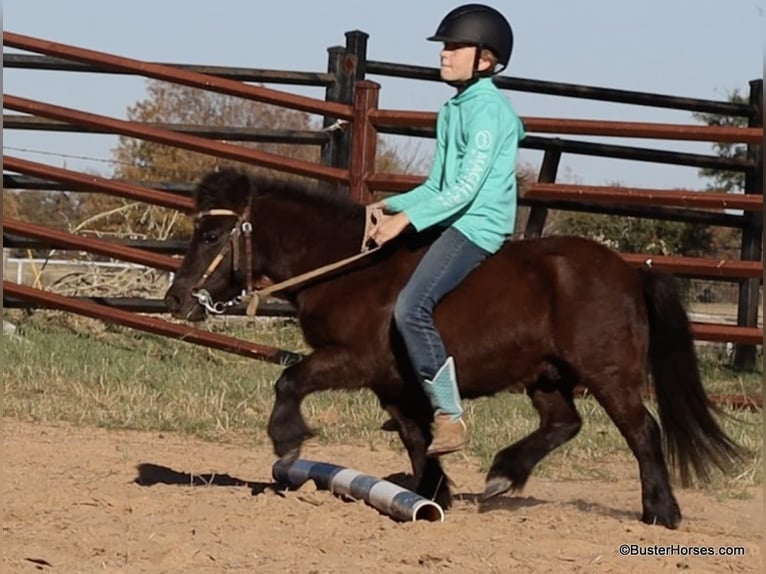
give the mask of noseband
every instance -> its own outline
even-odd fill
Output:
[[[195,217],[196,222],[206,217],[223,216],[236,217],[237,221],[231,230],[227,241],[209,265],[191,291],[191,295],[210,313],[221,314],[228,308],[239,304],[248,295],[254,291],[252,273],[252,225],[244,215],[228,209],[212,209],[197,213]],[[232,256],[233,260],[232,267],[235,274],[240,270],[239,238],[242,234],[245,239],[245,262],[246,290],[239,295],[228,301],[222,302],[214,302],[209,292],[202,287],[209,277],[219,266],[229,251],[233,252]],[[249,214],[249,204],[244,213]]]

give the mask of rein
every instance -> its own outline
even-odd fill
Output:
[[[226,244],[216,256],[192,289],[192,296],[210,313],[221,314],[227,308],[238,304],[249,298],[246,314],[250,317],[255,316],[261,297],[283,290],[329,273],[367,256],[378,250],[380,246],[370,247],[368,244],[369,234],[374,224],[379,221],[382,213],[382,209],[365,206],[365,226],[359,253],[335,262],[308,271],[260,290],[254,290],[252,276],[252,225],[244,216],[232,210],[224,209],[213,209],[198,213],[195,217],[196,220],[209,216],[237,216],[237,222],[230,232],[229,239]],[[215,271],[229,251],[233,249],[233,271],[237,272],[239,263],[238,240],[242,233],[245,237],[247,290],[243,294],[225,302],[213,302],[212,297],[202,287],[210,275]],[[249,203],[245,214],[250,212]]]

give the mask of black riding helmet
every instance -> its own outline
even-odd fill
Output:
[[[501,72],[508,64],[513,46],[513,34],[510,24],[502,14],[493,8],[480,4],[467,4],[454,9],[446,15],[439,25],[435,34],[426,40],[450,43],[463,43],[477,46],[477,65],[479,52],[484,48],[492,51],[501,67],[489,73],[493,74]]]

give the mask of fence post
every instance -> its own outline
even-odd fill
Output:
[[[354,99],[354,85],[356,81],[364,78],[366,67],[366,46],[369,35],[361,31],[345,32],[346,42],[346,47],[336,46],[328,48],[328,60],[327,71],[335,76],[335,82],[326,89],[325,100],[351,105]],[[351,138],[350,130],[341,126],[333,127],[338,119],[330,117],[325,117],[323,123],[323,129],[329,129],[330,137],[327,143],[322,146],[320,157],[321,164],[344,169],[349,169]],[[327,182],[320,184],[325,188],[337,190],[340,185]]]
[[[377,132],[369,117],[369,112],[378,107],[380,85],[374,82],[364,80],[356,82],[353,109],[353,124],[351,140],[350,177],[350,196],[354,201],[364,204],[371,203],[372,195],[366,181],[368,177],[374,173],[375,167],[377,136]]]
[[[538,183],[554,183],[556,178],[558,168],[561,156],[561,149],[548,149],[545,153],[538,177]],[[542,235],[548,211],[548,207],[542,206],[533,206],[530,210],[525,231],[525,237],[538,237]]]
[[[367,41],[370,35],[360,30],[354,30],[345,33],[346,41],[346,52],[354,57],[355,64],[353,77],[357,81],[365,79],[366,73],[367,51]]]
[[[348,60],[352,58],[347,55],[344,47],[340,46],[328,47],[328,60],[327,71],[335,76],[335,80],[333,84],[327,87],[324,100],[351,105],[353,100],[354,64]],[[344,169],[348,169],[348,153],[349,139],[348,130],[330,128],[336,123],[336,118],[324,116],[323,129],[329,130],[329,140],[322,146],[320,156],[320,163],[324,165]]]
[[[749,211],[742,214],[747,224],[742,228],[741,260],[758,261],[762,259],[762,233],[763,221],[761,213]],[[737,322],[739,326],[757,326],[759,302],[760,279],[747,279],[741,281],[739,287]],[[747,158],[755,163],[755,167],[747,171],[745,177],[745,194],[763,194],[763,168],[762,147],[757,144],[747,144]],[[750,81],[750,93],[749,102],[752,110],[748,123],[748,127],[763,127],[763,79]],[[756,362],[756,346],[739,344],[735,346],[734,367],[739,370],[754,370]]]

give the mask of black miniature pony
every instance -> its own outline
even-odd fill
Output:
[[[498,452],[489,470],[483,499],[523,487],[538,461],[576,435],[582,425],[573,398],[573,387],[581,384],[600,403],[621,432],[638,461],[642,487],[643,521],[676,528],[682,517],[671,489],[660,427],[642,402],[642,388],[650,372],[664,434],[665,454],[686,485],[694,475],[708,480],[711,465],[727,471],[740,450],[719,428],[700,379],[689,323],[671,277],[646,268],[632,268],[616,253],[596,242],[572,236],[510,241],[496,254],[490,257],[436,307],[435,322],[458,368],[461,394],[465,399],[494,394],[515,384],[524,386],[541,419],[537,431]],[[449,508],[452,494],[438,458],[426,457],[432,410],[412,371],[391,319],[394,301],[434,235],[405,234],[378,251],[339,270],[287,290],[282,294],[296,306],[299,324],[313,353],[285,369],[276,384],[276,400],[267,427],[277,455],[288,461],[297,458],[302,442],[312,435],[300,412],[301,401],[310,393],[332,389],[371,389],[394,421],[411,460],[418,493]],[[188,252],[164,301],[175,316],[195,321],[206,317],[194,294],[203,287],[215,300],[233,299],[252,281],[265,276],[278,282],[358,253],[365,225],[364,208],[342,198],[310,190],[308,184],[279,182],[225,169],[205,176],[195,190],[199,218]],[[220,265],[209,265],[221,253]]]

